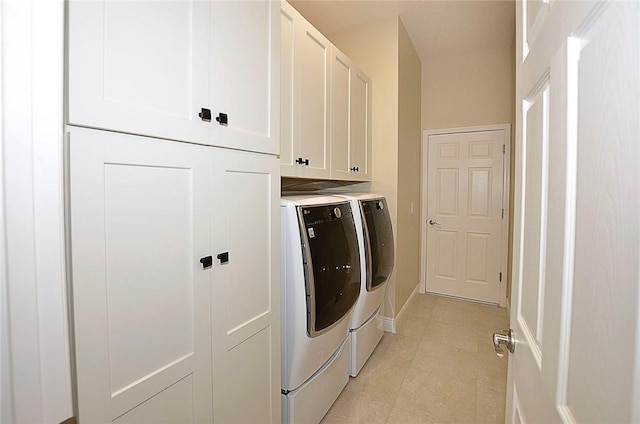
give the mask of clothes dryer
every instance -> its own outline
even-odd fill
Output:
[[[325,415],[348,381],[349,375],[349,325],[354,306],[361,290],[361,268],[356,227],[349,202],[342,198],[327,196],[296,196],[281,198],[282,354],[282,389],[283,423],[317,423]]]
[[[361,265],[361,294],[355,306],[350,322],[350,375],[356,377],[380,341],[384,333],[379,324],[377,318],[381,309],[385,296],[387,281],[393,270],[394,264],[394,242],[392,224],[385,197],[377,194],[352,194],[339,196],[350,201],[358,236]]]

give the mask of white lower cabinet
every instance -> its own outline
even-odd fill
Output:
[[[157,423],[162,422],[280,422],[280,356],[278,227],[279,163],[275,156],[227,150],[73,127],[69,134],[69,182],[72,284],[78,415],[79,422]]]

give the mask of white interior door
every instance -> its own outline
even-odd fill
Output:
[[[72,285],[79,422],[155,423],[172,422],[188,423],[212,421],[210,270],[204,270],[199,259],[210,254],[209,211],[210,164],[207,147],[151,139],[109,132],[75,128],[70,133],[70,176],[72,267]]]
[[[428,135],[428,193],[426,225],[427,251],[426,291],[499,304],[504,302],[505,294],[501,267],[506,249],[503,245],[502,229],[503,225],[503,177],[506,139],[505,130],[495,130]]]
[[[515,338],[515,352],[510,356],[507,403],[507,422],[638,422],[640,418],[639,280],[640,150],[640,2],[553,2],[525,1],[516,3],[517,22],[516,105],[517,113],[513,277],[511,320]]]

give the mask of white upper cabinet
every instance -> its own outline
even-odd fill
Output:
[[[281,129],[282,133],[281,154],[281,171],[283,176],[314,178],[330,178],[329,158],[330,148],[329,143],[330,71],[331,43],[287,2],[282,2],[281,17]]]
[[[209,104],[209,6],[206,2],[190,1],[69,1],[68,6],[68,87],[69,91],[68,122],[75,125],[207,144],[209,138],[209,124],[200,120],[199,112]]]
[[[101,1],[70,1],[68,18],[69,44],[68,62],[69,68],[68,84],[69,88],[68,124],[169,139],[277,154],[279,149],[279,140],[277,120],[279,90],[278,59],[279,38],[278,3],[267,1],[236,2],[230,1]]]
[[[213,145],[276,154],[280,151],[280,143],[278,129],[279,109],[279,47],[279,2],[259,0],[260,1],[211,1],[211,42],[210,53],[211,75],[210,83],[212,120],[211,125],[211,139]]]
[[[331,62],[331,73],[332,77],[331,86],[331,178],[340,180],[367,181],[371,179],[371,80],[360,70],[344,54],[334,47],[332,51]]]

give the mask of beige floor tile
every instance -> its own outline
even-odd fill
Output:
[[[426,422],[426,418],[409,411],[404,410],[399,408],[393,408],[390,413],[389,417],[387,419],[386,424],[423,424]]]
[[[429,340],[434,342],[443,343],[453,347],[469,351],[476,354],[478,350],[478,337],[477,330],[458,326],[452,326],[442,322],[430,321],[427,325],[423,334],[423,340]]]
[[[427,294],[416,294],[412,300],[412,304],[413,304],[421,308],[429,309],[433,309],[437,304],[440,297],[435,295]]]
[[[477,383],[480,390],[480,386],[481,387],[490,389],[501,393],[506,394],[506,384],[507,374],[506,370],[498,370],[489,368],[480,364],[477,370]]]
[[[331,410],[323,420],[324,424],[326,419],[331,420],[338,418],[344,420],[341,422],[355,423],[378,424],[382,424],[386,422],[392,407],[387,404],[373,400],[364,392],[360,393],[356,392],[343,392],[334,404]]]
[[[478,367],[477,360],[477,354],[441,343],[435,342],[428,340],[423,340],[420,345],[411,366],[431,374],[434,378],[464,381],[472,384],[476,384]]]
[[[409,367],[415,355],[420,343],[420,339],[396,334],[386,333],[374,351],[371,357],[400,367]]]
[[[498,316],[508,318],[509,314],[507,309],[502,307],[491,305],[482,304],[478,304],[478,310],[481,312],[487,313]]]
[[[509,328],[509,318],[505,316],[501,316],[492,314],[487,312],[479,312],[478,315],[478,328],[481,330],[489,330],[493,332],[499,332],[505,329]]]
[[[479,386],[477,396],[476,423],[500,424],[505,422],[505,394],[502,392],[480,387]]]
[[[471,422],[475,420],[476,385],[467,383],[462,381],[436,378],[427,372],[416,369],[410,369],[404,381],[397,398],[394,407],[413,412],[420,417],[424,417],[429,422],[450,422],[454,423]]]
[[[424,333],[425,329],[427,325],[428,319],[411,316],[405,316],[407,315],[401,317],[401,318],[397,324],[397,334],[409,337],[417,338],[421,338]]]
[[[403,313],[404,316],[410,316],[425,319],[429,319],[434,310],[436,305],[436,301],[430,301],[425,302],[415,299],[406,307]]]
[[[438,304],[435,308],[431,316],[431,320],[437,322],[444,323],[448,325],[463,327],[471,329],[477,329],[479,324],[479,315],[478,311],[461,307],[457,305],[448,304],[443,302]]]
[[[399,391],[409,367],[398,367],[387,361],[381,361],[371,357],[356,378],[351,378],[343,392],[358,393],[365,393],[369,399],[375,401],[387,404],[392,406]]]
[[[495,355],[491,335],[508,327],[508,314],[504,308],[426,294],[415,295],[398,324],[398,334],[386,333],[376,349],[361,371],[357,378],[351,378],[345,389],[323,420],[322,424],[380,423],[399,424],[430,423],[503,423],[508,358],[500,359]]]

